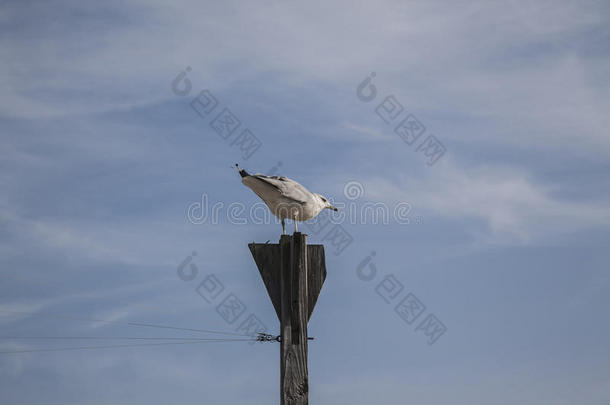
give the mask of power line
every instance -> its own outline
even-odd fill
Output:
[[[206,330],[198,329],[185,328],[169,326],[152,324],[142,323],[128,322],[127,324],[131,326],[151,327],[168,329],[198,332],[216,334],[220,334],[238,336],[251,336],[249,335],[241,334],[230,332],[223,332]]]
[[[21,339],[44,340],[168,340],[191,341],[223,341],[228,339],[222,338],[198,338],[166,337],[125,337],[103,336],[99,336],[95,337],[91,336],[0,336],[0,339]]]
[[[10,351],[0,351],[0,354],[14,354],[21,353],[44,352],[70,351],[77,350],[85,350],[104,349],[115,348],[138,347],[152,346],[173,345],[193,344],[208,343],[233,342],[238,341],[256,341],[253,339],[217,339],[219,340],[196,341],[176,342],[154,343],[134,344],[114,345],[92,346],[69,347],[59,348],[37,349],[18,350]]]
[[[165,325],[137,322],[126,322],[110,320],[105,320],[92,318],[69,316],[71,315],[49,314],[44,314],[22,311],[18,311],[0,310],[0,313],[4,313],[26,315],[33,316],[69,319],[94,322],[119,324],[123,325],[139,327],[147,327],[156,328],[177,330],[195,332],[235,336],[250,337],[251,335],[235,333],[236,332],[230,332],[216,331],[203,329],[185,328]]]

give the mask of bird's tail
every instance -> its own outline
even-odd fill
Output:
[[[243,169],[239,167],[240,166],[236,163],[235,165],[238,170],[239,173],[242,178],[251,175]]]

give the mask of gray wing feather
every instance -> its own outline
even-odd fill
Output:
[[[268,176],[260,174],[255,174],[251,176],[273,187],[280,192],[283,197],[293,200],[302,204],[307,203],[311,198],[311,193],[298,182],[282,176]]]

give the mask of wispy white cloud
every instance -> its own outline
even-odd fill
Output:
[[[115,319],[168,319],[187,323],[205,311],[217,316],[214,304],[205,305],[191,284],[163,285],[182,258],[197,248],[200,272],[224,274],[228,290],[262,299],[258,275],[246,249],[233,255],[235,240],[265,240],[277,235],[277,227],[194,226],[185,222],[184,210],[203,183],[213,184],[217,198],[227,198],[240,184],[226,182],[215,155],[222,155],[211,142],[184,143],[171,131],[178,118],[170,111],[155,129],[148,120],[162,102],[177,100],[169,87],[174,76],[188,65],[194,91],[207,87],[220,92],[250,91],[261,102],[243,103],[251,111],[278,112],[283,105],[316,93],[318,104],[289,112],[316,126],[312,138],[292,136],[294,127],[269,120],[275,134],[264,136],[266,151],[252,159],[251,166],[262,171],[283,159],[282,172],[298,169],[317,190],[340,190],[348,178],[364,183],[367,199],[387,202],[408,201],[424,220],[446,219],[440,232],[457,232],[452,220],[472,219],[476,226],[464,226],[485,243],[536,244],[554,235],[610,225],[608,198],[599,186],[587,184],[588,198],[569,199],[565,189],[580,181],[542,173],[537,161],[526,167],[503,149],[534,151],[552,161],[553,169],[575,156],[598,165],[607,161],[610,60],[607,47],[608,5],[600,1],[470,2],[391,1],[371,2],[262,3],[141,0],[89,4],[74,0],[52,2],[3,2],[0,6],[0,87],[0,119],[8,123],[0,135],[0,221],[2,228],[0,251],[9,281],[2,286],[12,295],[0,305],[15,311],[42,312],[73,308],[79,315]],[[125,352],[35,356],[26,383],[40,385],[53,380],[52,391],[34,390],[43,399],[65,404],[77,396],[82,403],[121,401],[94,382],[106,381],[126,393],[146,393],[152,402],[182,402],[168,395],[217,399],[227,393],[241,398],[261,384],[241,364],[246,358],[270,376],[278,370],[258,351],[214,350],[172,356],[175,352],[148,351],[138,359]],[[403,154],[404,143],[374,115],[372,102],[366,116],[354,90],[368,73],[375,71],[379,98],[392,93],[448,145],[448,153],[432,168]],[[494,350],[508,338],[477,324],[465,313],[454,319],[450,329],[460,335],[484,334]],[[359,401],[410,394],[398,384],[410,376],[401,369],[396,371],[396,384],[376,380]],[[448,308],[479,288],[495,291],[496,286],[469,279],[464,291],[449,292],[434,303],[434,311]],[[317,386],[325,401],[334,402],[359,379],[349,375]],[[465,348],[449,337],[440,352],[427,351],[419,361],[438,367],[439,357],[452,363],[459,352]],[[608,280],[596,277],[577,302],[597,317],[602,306],[591,307],[591,296],[603,299]],[[510,378],[522,370],[511,368],[482,396],[495,399]],[[378,254],[388,269],[404,264],[406,252],[388,252]],[[420,384],[416,394],[432,402],[448,394]],[[354,268],[353,256],[327,257],[333,268]],[[30,392],[4,379],[3,391],[22,398]],[[527,386],[516,399],[540,398],[541,386]],[[328,288],[342,288],[345,274],[329,272]],[[492,316],[537,310],[511,301],[508,309]],[[464,402],[481,397],[481,393],[452,390]],[[64,276],[83,264],[89,265],[77,281]],[[526,334],[558,344],[545,331],[527,330]],[[370,237],[401,239],[387,227]],[[421,351],[403,346],[393,355],[419,356]],[[329,306],[342,306],[343,294],[328,294]],[[347,314],[346,322],[362,325],[362,312]],[[363,328],[362,341],[376,340],[376,330]],[[20,374],[23,366],[3,359],[8,369]],[[18,260],[25,266],[47,263],[25,275]],[[62,284],[60,292],[42,284],[49,279]],[[344,356],[362,348],[351,343],[342,348]],[[474,132],[459,127],[460,122],[480,124]],[[258,403],[271,395],[249,396],[245,402]],[[146,107],[129,114],[103,114],[112,111],[127,111],[138,106]],[[343,149],[324,149],[338,140],[346,141]],[[156,381],[161,390],[143,386],[140,381]],[[471,156],[461,156],[458,149],[472,145]],[[468,384],[486,373],[473,372],[465,380]],[[324,124],[310,119],[324,109]],[[569,288],[552,279],[551,289]],[[454,125],[455,131],[442,133],[438,128]],[[82,398],[74,393],[74,386],[82,387]],[[598,262],[604,260],[603,252],[595,251]],[[540,375],[556,367],[546,364]],[[522,351],[511,352],[519,361]],[[484,348],[477,354],[490,358]],[[591,398],[607,393],[600,389]],[[492,160],[501,153],[502,163]]]
[[[502,242],[533,242],[552,235],[575,232],[584,229],[610,225],[610,204],[598,201],[587,202],[566,200],[555,196],[553,188],[543,184],[538,183],[524,172],[516,169],[488,166],[472,168],[463,168],[447,159],[438,163],[432,172],[420,178],[398,176],[391,179],[374,177],[363,181],[366,188],[367,196],[374,200],[392,203],[399,201],[409,201],[419,210],[439,218],[481,220],[489,226],[488,235],[480,235],[485,241]]]
[[[75,115],[123,109],[173,98],[168,84],[186,65],[192,66],[191,80],[198,86],[226,87],[245,78],[255,79],[263,72],[283,73],[283,80],[269,85],[298,87],[316,81],[333,88],[353,88],[370,70],[378,70],[379,90],[399,95],[405,104],[421,112],[449,110],[469,118],[484,117],[493,120],[498,131],[482,135],[487,141],[505,143],[523,142],[524,147],[568,147],[601,153],[599,145],[608,146],[607,128],[610,99],[606,78],[610,63],[607,52],[584,51],[584,34],[603,35],[604,5],[595,1],[576,5],[568,2],[505,3],[475,2],[467,3],[386,2],[354,5],[349,3],[247,5],[242,3],[207,4],[190,1],[177,3],[131,2],[129,18],[110,18],[120,10],[115,2],[99,8],[115,13],[89,13],[79,17],[96,24],[88,33],[90,46],[82,50],[80,35],[47,35],[54,27],[53,19],[39,21],[40,28],[26,27],[23,32],[4,39],[4,60],[8,60],[0,77],[6,90],[0,101],[0,110],[5,116],[37,118],[42,116]],[[77,21],[79,13],[70,14],[67,7],[55,12],[54,17]],[[28,9],[17,7],[16,13],[26,13]],[[480,134],[459,134],[476,138]],[[69,2],[79,11],[81,6]]]

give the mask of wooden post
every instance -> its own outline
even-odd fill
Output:
[[[311,315],[326,276],[323,245],[306,245],[306,235],[296,232],[292,235],[282,235],[279,244],[248,244],[256,262],[279,319],[281,335],[280,359],[281,379],[281,405],[307,405],[309,392],[307,359],[308,351],[307,323]]]

